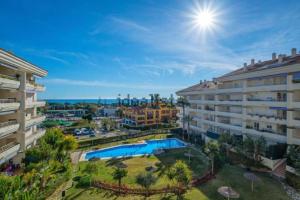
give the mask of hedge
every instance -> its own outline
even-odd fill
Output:
[[[298,190],[300,189],[300,176],[295,175],[295,174],[288,172],[286,172],[286,181],[288,184],[289,185]]]
[[[114,142],[120,141],[128,139],[141,137],[149,135],[160,134],[172,131],[173,130],[168,128],[166,129],[162,129],[147,131],[132,134],[116,136],[112,137],[102,138],[95,138],[84,140],[78,141],[78,148],[82,148],[92,146]]]

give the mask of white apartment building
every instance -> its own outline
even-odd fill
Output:
[[[37,113],[38,107],[45,106],[45,101],[37,101],[37,92],[41,92],[45,91],[45,87],[36,83],[35,81],[37,77],[43,77],[47,75],[47,71],[40,68],[10,53],[0,49],[0,165],[11,160],[16,163],[19,163],[24,156],[24,151],[35,144],[38,138],[40,138],[46,131],[38,127],[45,119],[45,117]]]
[[[175,94],[187,98],[190,104],[185,113],[193,118],[189,128],[195,133],[201,134],[205,140],[216,139],[221,134],[226,132],[234,135],[238,137],[243,137],[247,135],[255,137],[263,136],[269,145],[274,144],[293,144],[300,145],[300,54],[293,48],[290,55],[280,55],[272,54],[272,59],[263,62],[252,59],[250,65],[245,63],[243,67],[217,78],[212,81],[202,81],[198,84],[179,91]],[[187,123],[183,129],[187,129]],[[179,117],[182,117],[182,113]]]

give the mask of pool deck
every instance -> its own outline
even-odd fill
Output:
[[[109,147],[104,148],[95,150],[86,151],[82,153],[79,159],[79,161],[88,161],[88,159],[86,159],[86,154],[91,152],[100,151],[113,148],[122,146],[137,145],[147,144],[146,141],[148,140],[142,140],[136,143],[123,144]],[[105,160],[115,158],[133,157],[145,156],[150,155],[154,155],[152,154],[138,154],[136,155],[124,156],[112,157],[108,157],[100,158],[98,159]],[[168,138],[164,139],[152,139],[147,141],[164,140],[172,139],[177,140],[184,144],[186,146],[182,147],[176,147],[170,148],[168,149],[173,149],[186,148],[188,145],[189,144],[177,138]]]

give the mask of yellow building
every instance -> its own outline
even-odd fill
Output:
[[[143,107],[139,106],[133,107],[122,107],[123,115],[124,115],[123,124],[131,126],[137,126],[135,127],[142,126],[150,126],[164,123],[168,123],[176,120],[176,117],[177,111],[176,107],[169,107],[164,104],[160,104],[159,106],[155,107]]]

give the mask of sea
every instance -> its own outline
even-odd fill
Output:
[[[44,99],[46,102],[51,103],[59,103],[63,104],[67,103],[71,104],[84,103],[93,103],[104,104],[109,105],[118,103],[118,100],[116,99]]]

